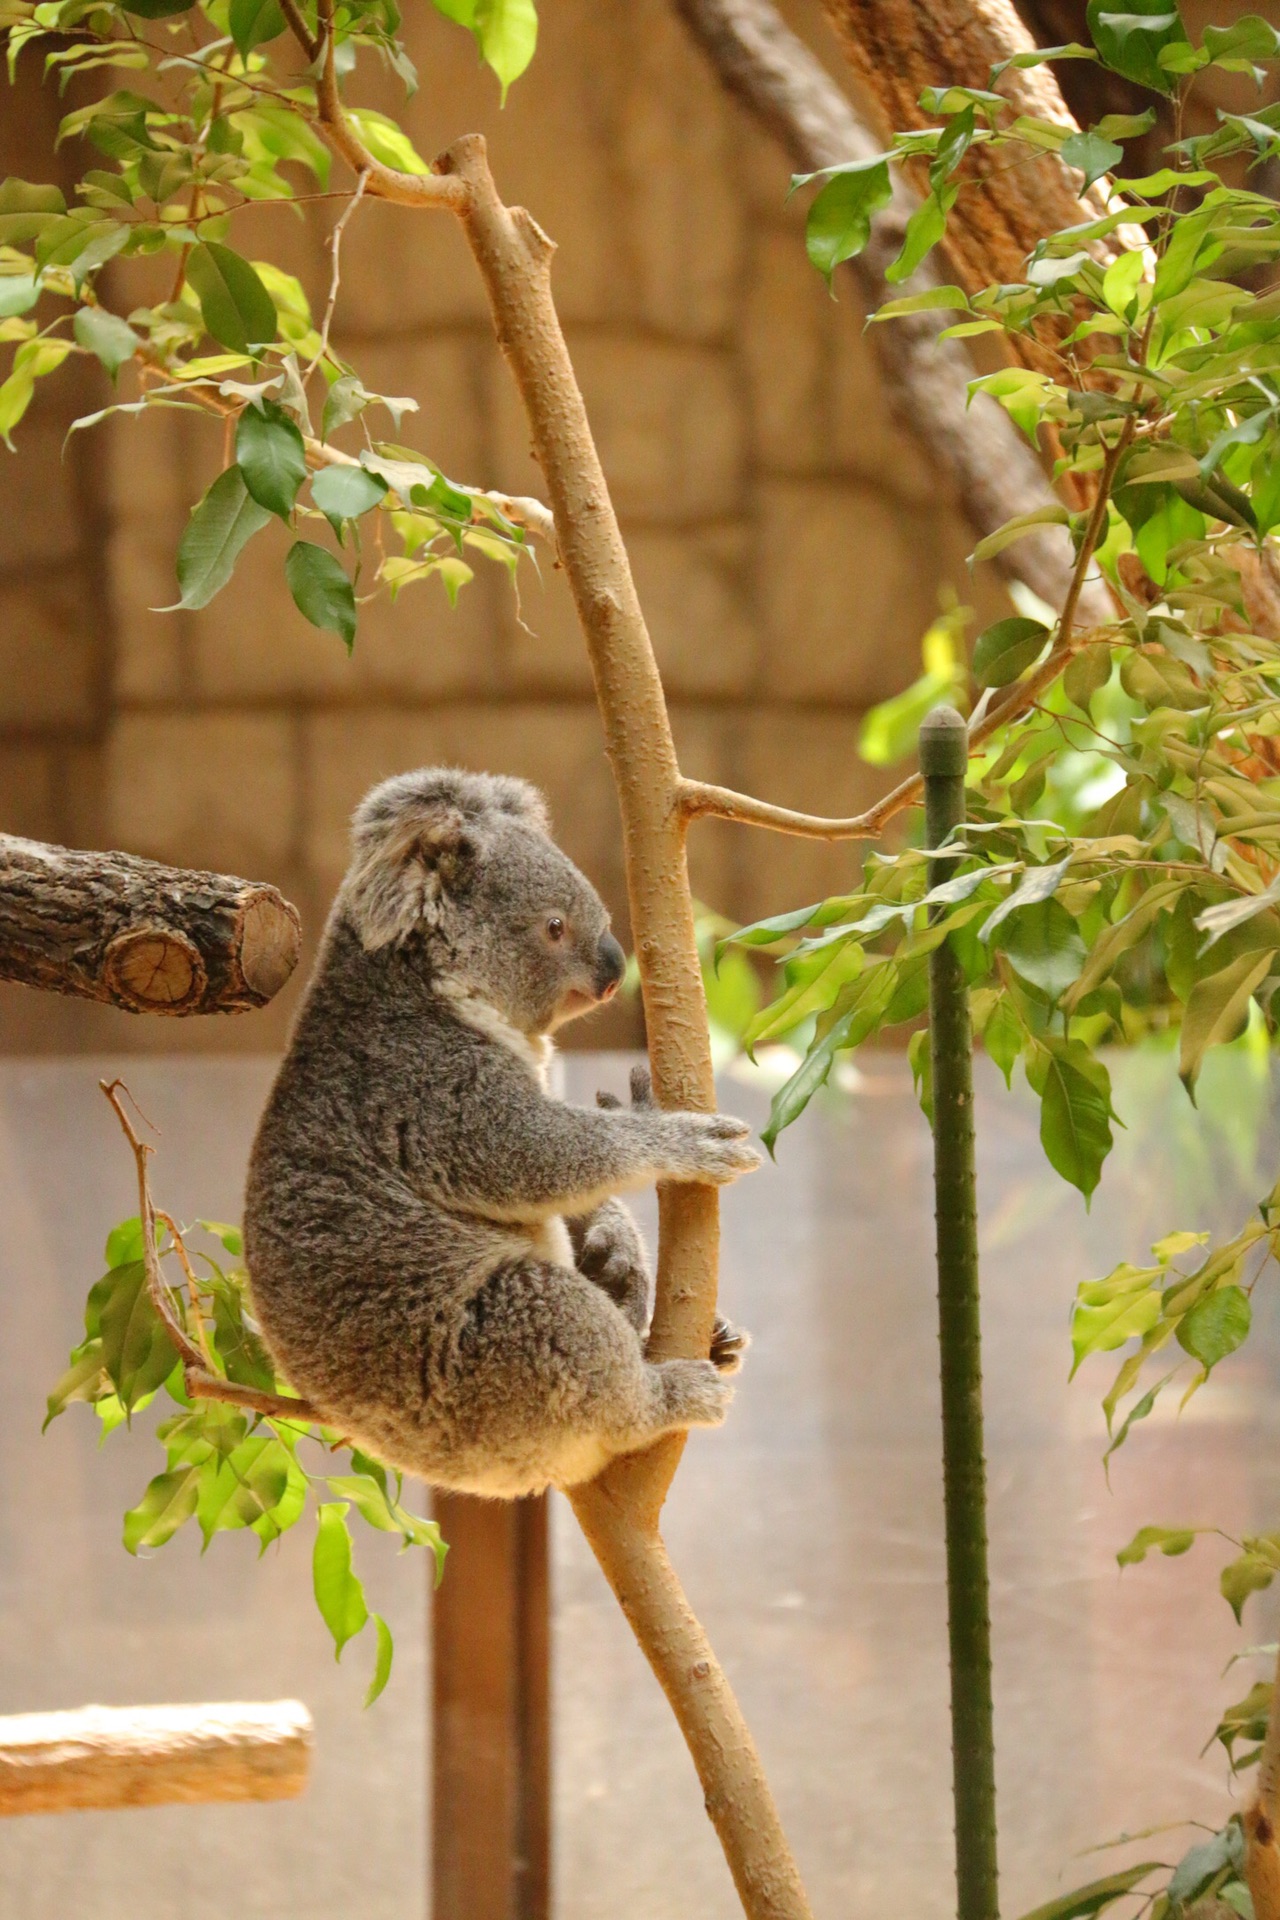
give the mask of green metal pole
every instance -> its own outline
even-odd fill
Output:
[[[985,1471],[984,1460],[971,1025],[966,982],[960,960],[945,940],[930,957],[930,1008],[940,1359],[951,1687],[958,1920],[998,1920],[998,1890]],[[937,848],[965,817],[964,791],[968,752],[966,723],[954,709],[940,706],[928,715],[919,732],[919,759],[924,779],[927,845]],[[950,876],[950,862],[931,863],[930,887]]]

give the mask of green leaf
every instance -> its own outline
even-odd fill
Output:
[[[1101,135],[1096,130],[1079,132],[1068,137],[1060,149],[1060,157],[1065,164],[1078,169],[1084,174],[1085,191],[1107,173],[1113,171],[1124,159],[1124,149]]]
[[[1156,1526],[1145,1526],[1139,1530],[1127,1546],[1117,1553],[1117,1562],[1122,1567],[1142,1562],[1150,1550],[1157,1549],[1167,1557],[1176,1557],[1186,1553],[1193,1546],[1199,1529],[1173,1529]]]
[[[318,628],[333,631],[341,637],[350,654],[353,647],[356,629],[356,614],[353,588],[345,570],[334,556],[312,543],[299,540],[289,549],[285,564],[286,579],[295,603],[305,618]]]
[[[1110,1085],[1108,1071],[1080,1042],[1043,1038],[1027,1064],[1028,1077],[1041,1097],[1041,1142],[1050,1164],[1088,1200],[1097,1186],[1103,1164],[1112,1147]]]
[[[278,323],[277,309],[261,279],[249,262],[224,245],[210,241],[193,246],[187,262],[187,278],[197,294],[207,332],[232,352],[245,353],[276,340]]]
[[[1068,510],[1060,504],[1054,503],[1014,517],[979,542],[973,551],[972,560],[979,561],[990,558],[1018,540],[1047,525],[1069,526],[1070,518]]]
[[[1166,95],[1174,92],[1176,83],[1158,61],[1161,51],[1176,44],[1189,44],[1179,12],[1165,0],[1130,0],[1129,11],[1110,11],[1106,0],[1089,0],[1086,15],[1089,31],[1104,64],[1130,80]]]
[[[1240,17],[1227,26],[1206,25],[1202,42],[1212,64],[1240,70],[1250,70],[1255,62],[1262,63],[1275,60],[1280,53],[1280,32],[1270,23],[1255,13]]]
[[[1063,676],[1063,687],[1068,699],[1083,712],[1089,713],[1093,696],[1107,685],[1110,678],[1112,661],[1110,648],[1104,642],[1086,646],[1072,654]]]
[[[285,21],[277,0],[231,0],[228,15],[228,24],[231,36],[242,59],[246,59],[255,48],[276,38],[285,30]]]
[[[900,252],[885,270],[885,280],[890,284],[897,284],[909,279],[927,255],[944,236],[947,212],[954,199],[954,189],[948,189],[944,195],[930,193],[913,212],[907,224]]]
[[[237,559],[246,542],[270,521],[271,513],[250,496],[238,465],[232,465],[217,478],[193,512],[179,547],[176,570],[182,597],[172,610],[197,610],[204,607],[230,579]]]
[[[1092,1882],[1058,1897],[1023,1916],[1021,1920],[1088,1920],[1123,1897],[1143,1879],[1158,1869],[1163,1863],[1146,1862],[1123,1870]]]
[[[243,1232],[241,1228],[234,1224],[201,1218],[196,1221],[196,1225],[219,1240],[227,1252],[237,1257],[242,1255],[244,1250]]]
[[[124,1515],[123,1543],[127,1551],[135,1556],[142,1548],[163,1546],[196,1511],[203,1468],[198,1465],[191,1465],[153,1477],[139,1504]]]
[[[123,319],[102,307],[80,307],[75,316],[73,330],[77,343],[95,355],[114,379],[120,368],[143,344],[141,336]]]
[[[1179,1912],[1207,1890],[1211,1882],[1226,1869],[1242,1872],[1244,1866],[1245,1846],[1243,1829],[1238,1820],[1233,1820],[1209,1840],[1192,1846],[1177,1865],[1166,1890],[1166,1896],[1174,1912]]]
[[[392,1665],[394,1646],[392,1634],[385,1620],[375,1612],[371,1617],[375,1626],[377,1638],[377,1649],[374,1673],[365,1697],[364,1705],[367,1709],[383,1692],[389,1679]]]
[[[1117,1448],[1123,1445],[1133,1426],[1149,1416],[1161,1391],[1174,1377],[1174,1373],[1170,1372],[1157,1381],[1128,1411],[1119,1429],[1107,1448],[1103,1458],[1104,1469]]]
[[[254,501],[287,522],[307,470],[303,437],[295,421],[270,399],[263,399],[261,406],[247,405],[240,414],[236,434],[236,457],[245,486]]]
[[[969,298],[963,290],[953,285],[928,288],[918,293],[898,298],[885,303],[869,316],[869,321],[877,322],[929,310],[969,310]]]
[[[347,116],[356,126],[364,143],[375,159],[396,170],[418,176],[429,175],[430,168],[403,131],[391,118],[370,108],[347,108]]]
[[[1244,1343],[1249,1334],[1251,1323],[1251,1306],[1248,1294],[1238,1285],[1229,1285],[1209,1294],[1197,1302],[1178,1324],[1176,1336],[1180,1345],[1208,1371]]]
[[[42,1426],[42,1433],[54,1418],[63,1413],[68,1405],[78,1401],[91,1401],[96,1399],[104,1378],[101,1342],[93,1339],[55,1385],[47,1397],[45,1419]]]
[[[140,1217],[135,1216],[118,1224],[109,1231],[105,1245],[105,1261],[108,1269],[123,1266],[142,1259],[144,1244],[142,1225]]]
[[[311,491],[313,502],[326,516],[335,534],[340,538],[344,521],[361,516],[379,503],[388,491],[387,483],[382,477],[362,467],[335,465],[322,468],[312,476]]]
[[[1207,1050],[1236,1038],[1246,1023],[1251,995],[1270,969],[1274,956],[1270,950],[1245,952],[1220,971],[1198,981],[1192,988],[1184,1013],[1180,1038],[1179,1074],[1194,1102],[1194,1088]]]
[[[1243,1604],[1252,1593],[1266,1590],[1271,1585],[1277,1570],[1277,1561],[1273,1551],[1269,1553],[1258,1551],[1259,1542],[1246,1542],[1246,1551],[1222,1569],[1219,1582],[1222,1595],[1229,1603],[1238,1622],[1242,1619]]]
[[[1025,1037],[1023,1028],[1007,994],[1001,994],[983,1028],[982,1041],[985,1051],[1001,1071],[1008,1087],[1011,1083],[1013,1069],[1021,1052]]]
[[[141,1259],[111,1271],[93,1290],[98,1297],[97,1314],[102,1347],[101,1362],[127,1411],[141,1398],[159,1387],[171,1372],[178,1358],[168,1333],[151,1300]]]
[[[0,245],[18,245],[37,239],[67,212],[65,198],[57,186],[28,182],[9,176],[0,185]]]
[[[1073,1376],[1085,1358],[1094,1353],[1114,1351],[1135,1336],[1141,1338],[1160,1320],[1164,1306],[1159,1286],[1160,1270],[1122,1263],[1103,1279],[1081,1284],[1072,1311],[1071,1335],[1073,1352]]]
[[[369,1617],[362,1586],[352,1569],[352,1545],[346,1522],[347,1503],[320,1503],[318,1510],[318,1529],[313,1556],[313,1587],[318,1608],[335,1642],[335,1658],[340,1659],[345,1644],[363,1629]]]
[[[1011,683],[1038,658],[1050,636],[1050,629],[1041,621],[1016,615],[997,622],[980,635],[975,645],[972,666],[975,679],[983,686],[1000,687]]]
[[[503,101],[511,83],[521,76],[530,64],[536,47],[538,24],[534,0],[475,0],[472,25],[483,58],[501,82]]]
[[[997,928],[1014,913],[1027,906],[1038,905],[1050,899],[1056,891],[1071,864],[1072,855],[1055,864],[1029,868],[1019,883],[989,917],[980,930],[979,938],[988,942]],[[1048,928],[1037,925],[1033,937],[1036,942],[1042,942],[1061,929],[1057,922]]]
[[[1019,975],[1051,999],[1056,1001],[1078,978],[1086,960],[1086,949],[1075,922],[1059,902],[1047,897],[1016,907],[1016,919],[1008,920],[998,946]],[[1034,869],[1035,883],[1029,873],[1022,886],[1050,887],[1056,884],[1054,867]],[[1014,896],[996,913],[1011,909]],[[983,938],[989,937],[991,920],[983,930]]]
[[[1129,317],[1131,308],[1145,272],[1145,264],[1142,252],[1136,248],[1120,254],[1104,273],[1102,289],[1104,301],[1110,311],[1123,320]]]
[[[863,251],[869,241],[872,217],[891,201],[892,189],[887,158],[881,158],[838,170],[828,179],[810,207],[806,224],[806,249],[810,260],[829,282],[836,266]]]

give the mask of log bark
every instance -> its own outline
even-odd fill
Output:
[[[132,1012],[181,1016],[248,1011],[268,1003],[293,972],[300,951],[300,921],[296,909],[272,887],[229,876],[171,868],[117,852],[82,852],[0,834],[0,978],[90,999]]]
[[[918,106],[925,87],[941,84],[988,88],[992,65],[1036,45],[1009,0],[934,0],[922,7],[913,0],[824,0],[824,7],[848,61],[874,108],[884,135],[937,123]],[[1018,281],[1024,277],[1026,256],[1043,235],[1104,212],[1104,200],[1096,187],[1080,200],[1082,177],[1051,154],[1010,167],[1007,155],[977,147],[971,150],[971,176],[982,185],[963,191],[949,219],[943,250],[959,283],[971,292],[993,281]],[[1025,71],[1008,69],[997,86],[1019,113],[1033,115],[1074,131],[1077,127],[1048,66]]]
[[[0,1816],[185,1803],[263,1801],[297,1797],[307,1784],[313,1744],[312,1717],[301,1703],[289,1700],[262,1704],[173,1705],[115,1708],[92,1706],[73,1711],[25,1714],[0,1718]]]
[[[955,315],[925,311],[869,328],[868,335],[893,412],[947,478],[975,535],[986,536],[1011,518],[1051,503],[1055,496],[1036,455],[999,405],[986,394],[967,395],[975,370],[961,343],[938,339]],[[882,146],[809,49],[780,17],[770,0],[674,0],[679,14],[726,88],[782,147],[797,170],[806,172],[875,155]],[[928,264],[898,288],[885,281],[885,270],[898,252],[917,197],[898,174],[892,204],[873,224],[870,245],[845,268],[869,311],[891,298],[941,284]],[[992,563],[1008,579],[1022,581],[1057,611],[1062,607],[1074,563],[1064,530],[1045,530],[1006,547]],[[1111,602],[1103,582],[1087,581],[1080,611],[1085,626],[1111,618]]]

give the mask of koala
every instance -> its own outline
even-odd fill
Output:
[[[278,1370],[344,1435],[388,1463],[441,1487],[502,1498],[588,1481],[614,1456],[645,1448],[664,1434],[723,1421],[746,1336],[720,1322],[709,1359],[646,1360],[650,1281],[641,1234],[617,1194],[657,1179],[726,1184],[760,1164],[744,1123],[726,1116],[659,1110],[642,1070],[633,1077],[631,1106],[570,1107],[547,1092],[554,1031],[614,995],[626,965],[599,894],[553,841],[543,797],[516,778],[429,768],[390,779],[368,794],[353,817],[353,855],[252,1151],[246,1194],[246,1251],[254,1309]]]

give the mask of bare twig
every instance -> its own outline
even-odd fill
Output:
[[[368,170],[361,170],[356,189],[334,226],[329,240],[332,262],[330,287],[317,350],[304,375],[304,383],[309,382],[317,367],[327,354],[331,327],[336,307],[341,278],[340,258],[342,238],[346,227],[364,195],[369,178]]]
[[[206,1368],[211,1375],[217,1373],[209,1343],[199,1298],[199,1283],[186,1249],[184,1237],[173,1218],[165,1210],[155,1209],[156,1220],[167,1228],[170,1234],[187,1282],[190,1314],[194,1317],[197,1339],[203,1355]]]
[[[121,1095],[133,1100],[123,1081],[100,1081],[101,1089],[114,1110],[134,1154],[137,1173],[142,1240],[142,1254],[149,1296],[184,1367],[186,1391],[194,1398],[212,1398],[247,1409],[269,1418],[305,1425],[326,1424],[324,1415],[306,1400],[278,1395],[234,1383],[206,1369],[206,1355],[190,1338],[176,1312],[160,1266],[155,1231],[158,1217],[150,1192],[146,1163],[154,1149],[141,1141],[125,1109]]]

